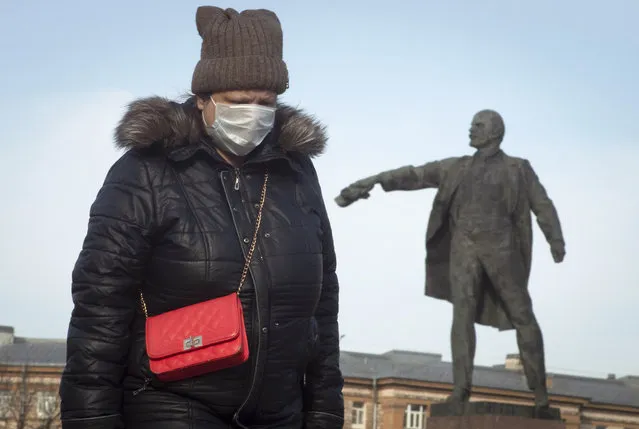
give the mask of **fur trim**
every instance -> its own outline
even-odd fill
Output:
[[[166,149],[173,149],[191,144],[198,143],[204,136],[204,128],[202,124],[200,113],[196,106],[194,96],[182,104],[160,97],[151,97],[134,101],[128,106],[128,110],[120,121],[115,131],[115,143],[117,147],[126,149],[143,148],[160,145]],[[325,125],[303,111],[283,104],[278,104],[274,131],[278,133],[278,145],[286,152],[295,152],[312,157],[318,156],[324,152],[328,139]]]

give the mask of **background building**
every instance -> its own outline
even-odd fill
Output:
[[[346,429],[425,429],[431,403],[445,399],[452,387],[452,370],[450,362],[443,362],[441,355],[394,350],[380,355],[342,351],[341,365],[345,380]],[[13,328],[0,326],[0,428],[41,429],[59,428],[59,404],[57,392],[60,375],[64,365],[66,348],[63,340],[47,340],[16,337]],[[639,429],[639,376],[616,377],[612,374],[606,379],[581,377],[562,374],[549,374],[547,381],[553,406],[559,407],[569,429]],[[532,405],[532,394],[528,391],[518,355],[508,355],[504,364],[491,367],[475,367],[473,399],[508,403]]]
[[[439,354],[420,353],[395,350],[379,355],[342,351],[341,365],[346,381],[344,390],[347,412],[346,429],[421,429],[426,427],[425,422],[431,403],[443,400],[452,391],[452,367],[450,362],[443,362]],[[552,405],[559,408],[568,429],[639,429],[639,377],[629,376],[618,378],[611,374],[607,379],[581,377],[562,374],[549,374],[547,379]],[[471,400],[480,400],[527,405],[533,405],[533,396],[527,388],[526,382],[518,355],[508,355],[504,364],[491,367],[476,367],[473,380],[474,386]]]
[[[59,427],[59,410],[58,389],[60,376],[65,360],[65,342],[61,340],[45,340],[16,337],[12,327],[0,326],[0,427],[10,429],[53,429]]]

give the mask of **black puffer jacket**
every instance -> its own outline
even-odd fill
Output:
[[[339,368],[338,287],[332,233],[311,157],[323,152],[326,139],[323,126],[300,111],[279,105],[275,129],[239,170],[224,163],[205,136],[193,98],[181,105],[158,97],[134,102],[116,129],[117,145],[129,149],[112,167],[91,209],[87,235],[73,274],[72,291],[74,306],[68,334],[67,361],[60,388],[64,429],[85,428],[200,427],[191,423],[202,418],[197,410],[206,410],[228,424],[285,428],[341,428],[343,424],[342,376]],[[161,383],[150,372],[145,349],[144,317],[136,291],[142,287],[150,314],[154,315],[232,293],[237,287],[255,222],[265,170],[270,177],[260,234],[248,282],[241,295],[250,343],[250,362],[233,368],[182,381]],[[160,421],[175,421],[188,425],[161,426]]]

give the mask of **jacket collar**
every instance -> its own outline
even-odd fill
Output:
[[[115,129],[115,141],[117,147],[127,149],[161,148],[170,159],[177,161],[187,160],[198,152],[203,150],[214,158],[221,160],[203,126],[200,113],[196,105],[195,97],[191,97],[182,104],[159,97],[151,97],[137,100],[130,104],[127,111]],[[295,164],[294,159],[300,156],[317,157],[324,152],[328,139],[325,125],[303,111],[283,104],[278,104],[274,129],[265,140],[247,159],[247,163],[267,162],[279,159],[285,159]]]

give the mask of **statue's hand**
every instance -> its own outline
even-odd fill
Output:
[[[370,197],[370,192],[378,182],[377,176],[371,176],[371,177],[360,180],[343,189],[338,197],[335,198],[336,203],[341,207],[345,207],[360,199],[366,199]]]
[[[551,244],[551,251],[553,259],[556,263],[561,263],[564,259],[566,253],[565,250],[565,245],[562,243],[557,242],[559,243],[555,243]]]

